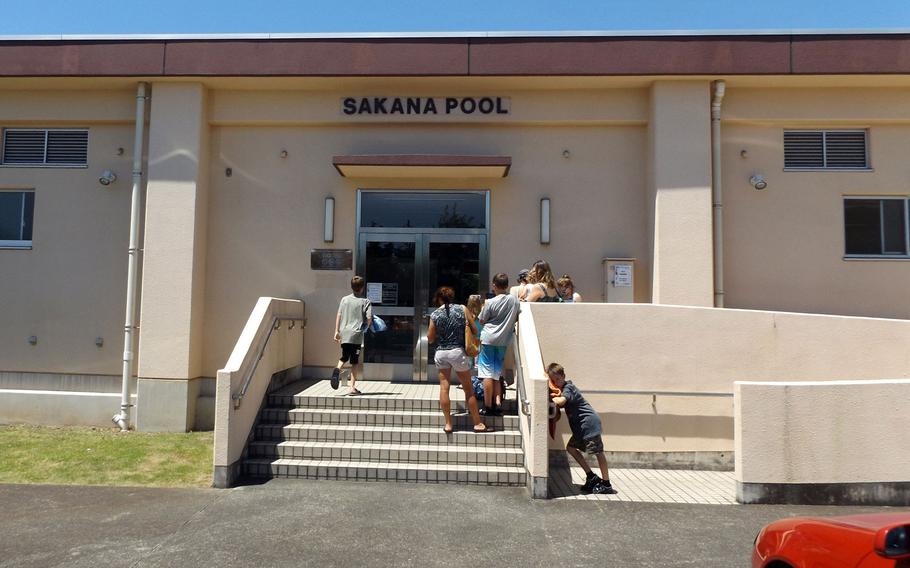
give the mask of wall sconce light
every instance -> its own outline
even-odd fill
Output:
[[[324,241],[330,243],[334,241],[334,219],[335,201],[333,197],[325,197],[324,214]]]
[[[100,337],[96,337],[95,342],[96,347],[100,348],[103,347],[104,343],[104,338],[99,336]]]
[[[108,186],[114,183],[117,179],[117,175],[113,171],[109,170],[105,170],[99,178],[99,183],[104,186]]]
[[[749,182],[755,190],[763,190],[768,186],[767,182],[761,174],[755,174],[750,177]]]
[[[551,203],[549,198],[542,198],[540,201],[540,244],[550,244],[550,218],[551,214],[550,207]]]
[[[288,154],[287,150],[283,149],[282,149],[280,153],[280,157],[285,160],[288,156]]]

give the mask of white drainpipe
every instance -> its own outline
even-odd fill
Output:
[[[134,352],[135,308],[138,280],[137,276],[138,268],[141,201],[142,170],[145,112],[148,84],[141,81],[137,88],[134,148],[132,171],[132,189],[128,272],[122,377],[122,394],[120,410],[112,419],[123,431],[129,431],[131,401],[130,400],[130,381],[133,371]]]
[[[713,82],[713,96],[711,106],[712,147],[713,242],[714,264],[714,307],[724,307],[723,272],[723,226],[722,222],[723,214],[721,172],[721,106],[725,91],[725,81],[720,80]]]

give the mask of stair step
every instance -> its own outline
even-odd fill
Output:
[[[338,394],[321,395],[303,394],[284,394],[270,394],[268,406],[278,408],[336,408],[388,410],[429,411],[439,411],[439,403],[438,398],[421,398],[407,397],[401,394],[391,393],[384,395],[372,395],[368,393],[357,396],[350,396]],[[467,408],[465,399],[457,399],[454,392],[451,401],[453,411],[460,412],[465,412]],[[515,413],[517,408],[515,400],[509,398],[503,402],[503,410],[507,413]]]
[[[326,424],[267,424],[258,424],[255,434],[255,440],[285,441],[289,440],[339,442],[350,442],[443,444],[460,446],[499,447],[521,448],[521,433],[516,429],[499,430],[493,433],[485,434],[474,433],[468,426],[461,430],[456,430],[451,434],[445,434],[440,427],[417,427]]]
[[[295,408],[291,409],[273,408],[264,408],[260,414],[261,422],[275,424],[298,423],[320,423],[401,426],[441,427],[446,423],[440,411],[418,411],[328,408]],[[499,430],[505,428],[518,429],[518,416],[510,415],[497,417],[483,417],[483,422]],[[472,424],[470,416],[466,414],[453,414],[452,419],[453,425],[457,428]]]
[[[298,477],[314,479],[327,479],[373,481],[397,481],[439,483],[456,483],[521,486],[525,486],[526,474],[524,468],[519,466],[444,464],[437,463],[419,464],[384,463],[357,461],[340,461],[293,459],[246,459],[243,464],[244,474],[253,477]]]
[[[249,445],[249,455],[254,458],[310,459],[317,460],[420,464],[434,463],[523,466],[523,451],[519,448],[512,448],[489,446],[463,446],[452,445],[361,443],[348,442],[254,441]]]

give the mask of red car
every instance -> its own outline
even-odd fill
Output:
[[[752,555],[752,568],[806,568],[813,567],[910,568],[910,512],[831,517],[799,517],[775,521],[762,529],[756,538]]]

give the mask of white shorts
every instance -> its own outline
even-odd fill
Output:
[[[434,359],[437,369],[444,370],[452,368],[457,372],[462,372],[470,370],[473,367],[471,358],[467,357],[463,349],[461,347],[447,350],[436,350]]]

